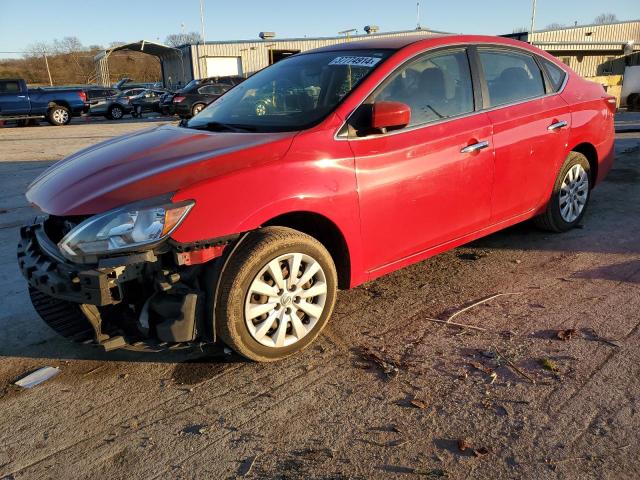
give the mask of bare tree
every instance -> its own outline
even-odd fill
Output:
[[[566,28],[566,26],[567,25],[555,22],[550,24],[549,24],[544,28],[547,30],[553,30]]]
[[[515,27],[514,29],[513,27],[512,33],[524,33],[528,31],[527,27]]]
[[[603,13],[599,15],[594,19],[594,24],[608,24],[613,23],[618,21],[618,19],[616,15],[612,13]]]
[[[177,47],[186,44],[194,44],[201,43],[202,39],[201,35],[197,32],[191,32],[187,33],[182,33],[172,34],[168,35],[165,39],[165,43],[173,47]]]

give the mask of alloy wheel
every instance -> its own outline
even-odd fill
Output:
[[[55,122],[61,124],[63,124],[67,122],[69,118],[69,116],[68,112],[64,109],[55,109],[53,112],[52,116]]]
[[[308,255],[300,253],[288,253],[273,259],[259,271],[250,284],[245,301],[245,322],[251,336],[262,345],[275,348],[287,347],[299,341],[314,329],[324,310],[327,298],[327,279],[320,263]]]
[[[580,215],[584,209],[588,199],[589,183],[588,175],[584,168],[579,163],[571,167],[567,172],[563,180],[559,194],[559,199],[560,213],[563,220],[569,223],[574,222]]]

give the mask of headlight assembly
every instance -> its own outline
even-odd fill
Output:
[[[149,205],[133,204],[93,216],[81,223],[70,231],[57,245],[64,256],[73,261],[77,261],[83,257],[93,257],[126,251],[148,248],[164,240],[184,219],[194,204],[193,200],[176,203],[168,203],[160,205]]]

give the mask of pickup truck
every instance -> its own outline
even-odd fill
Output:
[[[0,121],[7,120],[17,120],[22,123],[32,119],[45,119],[52,125],[59,126],[68,124],[73,116],[78,116],[88,111],[89,107],[85,91],[81,87],[59,88],[42,88],[28,89],[23,79],[0,79]]]

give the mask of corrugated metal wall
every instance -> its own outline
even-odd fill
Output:
[[[638,56],[628,56],[624,58],[623,42],[635,41],[634,51],[640,50],[640,20],[603,25],[593,25],[534,32],[530,37],[534,44],[560,58],[579,74],[588,77],[610,73],[615,74],[623,74],[626,59]],[[182,47],[184,68],[176,58],[165,59],[163,63],[163,74],[168,86],[170,79],[173,86],[180,81],[183,85],[194,78],[202,78],[208,76],[206,65],[206,57],[240,57],[244,76],[250,75],[269,65],[270,50],[298,50],[303,51],[350,41],[356,41],[374,37],[380,38],[420,34],[426,36],[437,32],[426,30],[405,31],[353,36],[349,38],[343,37],[287,39],[282,40],[213,42],[205,45],[195,45]],[[602,45],[603,42],[618,43],[615,45]]]
[[[529,38],[534,44],[559,58],[580,75],[587,77],[610,74],[620,75],[624,73],[625,64],[634,64],[638,57],[631,55],[625,57],[624,44],[630,41],[634,42],[634,50],[638,50],[640,46],[640,21],[632,21],[601,25],[592,25],[545,31],[534,32]]]
[[[581,26],[555,30],[539,31],[529,35],[529,41],[535,44],[540,44],[546,51],[571,50],[588,50],[593,51],[610,50],[612,46],[600,45],[596,44],[599,42],[627,42],[633,39],[636,43],[640,43],[640,21],[632,21],[601,25]],[[563,45],[544,44],[547,42],[554,42],[563,43]],[[593,45],[585,45],[584,42],[593,42]],[[571,42],[578,42],[572,45]]]
[[[240,57],[242,62],[243,75],[248,76],[269,65],[270,50],[295,50],[304,51],[331,45],[352,41],[364,40],[372,38],[381,38],[414,35],[432,35],[437,32],[422,30],[416,30],[384,33],[368,35],[359,35],[350,37],[306,38],[281,40],[274,39],[245,42],[224,42],[208,43],[204,45],[192,45],[185,48],[186,52],[183,58],[185,66],[185,77],[180,76],[181,70],[175,59],[164,60],[165,82],[171,76],[174,84],[181,80],[183,84],[194,78],[203,78],[208,76],[206,69],[206,57]],[[188,58],[190,53],[192,59]]]

